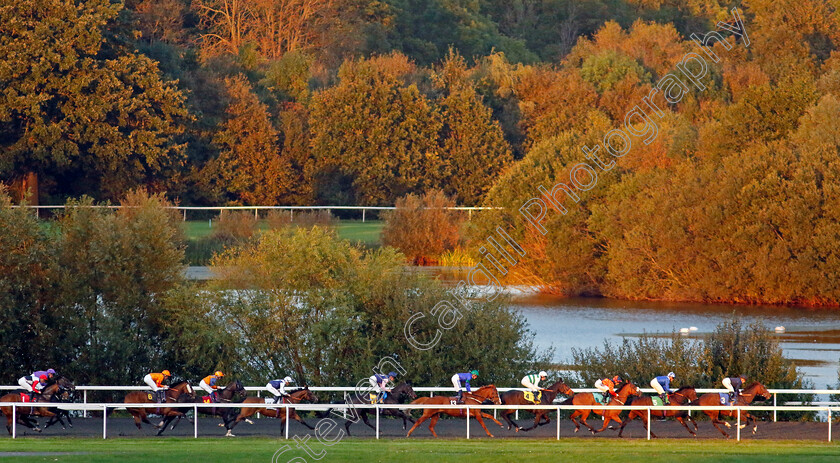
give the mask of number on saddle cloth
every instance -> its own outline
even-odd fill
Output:
[[[534,393],[531,391],[524,391],[524,398],[525,400],[535,404],[538,404],[541,400],[542,391],[538,391],[537,395],[535,400]]]
[[[720,404],[723,405],[728,405],[733,406],[735,403],[735,401],[730,399],[730,397],[729,393],[718,393],[720,398]]]
[[[657,396],[652,396],[654,397],[651,397],[653,407],[654,406],[662,406],[665,404],[664,403],[661,397]]]
[[[31,397],[29,394],[21,393],[20,392],[21,402],[31,402]]]

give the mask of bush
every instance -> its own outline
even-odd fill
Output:
[[[456,206],[454,202],[440,191],[434,190],[421,197],[411,194],[397,200],[395,210],[384,213],[385,224],[382,234],[383,244],[397,248],[416,264],[435,262],[437,257],[446,251],[454,249],[460,242],[460,229],[463,222],[463,214],[444,208]]]
[[[217,218],[215,227],[211,236],[224,240],[243,240],[251,238],[256,231],[258,218],[253,214],[246,211],[227,211],[223,210]]]

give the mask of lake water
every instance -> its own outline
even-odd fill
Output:
[[[697,331],[691,332],[687,338],[698,338],[713,332],[716,326],[734,313],[741,317],[744,323],[761,322],[777,337],[786,357],[795,361],[806,379],[812,381],[815,388],[834,387],[838,380],[838,361],[840,357],[840,309],[815,309],[792,307],[627,301],[602,298],[564,298],[547,295],[528,294],[514,297],[513,304],[524,316],[535,335],[534,341],[538,348],[555,347],[555,362],[563,364],[571,363],[571,347],[581,348],[602,347],[605,339],[619,344],[623,337],[634,338],[644,333],[668,335],[683,328],[698,327]],[[466,272],[437,268],[425,268],[416,270],[453,284],[466,276]],[[775,326],[785,326],[785,333],[774,333]]]
[[[688,334],[688,338],[700,337],[713,331],[717,325],[735,313],[747,324],[757,321],[762,323],[772,332],[776,326],[785,326],[785,333],[773,333],[778,339],[786,357],[795,361],[807,379],[813,381],[815,387],[822,388],[837,383],[838,358],[840,360],[840,309],[810,309],[787,307],[716,305],[684,303],[647,302],[625,301],[602,298],[562,298],[544,295],[534,295],[514,298],[514,305],[524,316],[535,335],[534,340],[538,347],[546,348],[552,346],[556,348],[555,362],[564,363],[571,361],[571,348],[602,347],[605,338],[617,344],[624,337],[632,338],[644,333],[670,334],[675,331],[693,326],[699,329]]]

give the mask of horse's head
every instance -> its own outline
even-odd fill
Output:
[[[56,385],[57,383],[61,389],[67,390],[73,392],[75,391],[75,385],[68,378],[61,376],[63,377],[59,377],[56,381]]]
[[[741,392],[742,396],[762,397],[763,400],[769,400],[772,396],[764,385],[757,381],[756,381],[743,388]]]
[[[170,385],[169,390],[174,392],[173,396],[177,399],[182,394],[190,396],[194,396],[194,391],[190,384],[186,381],[181,381]]]
[[[290,396],[297,399],[301,400],[305,400],[313,403],[317,403],[318,399],[316,395],[307,387],[309,386],[305,386],[300,389],[291,393]]]
[[[417,398],[417,396],[410,383],[408,382],[404,382],[392,389],[392,393],[396,394],[401,400],[403,395],[409,399],[409,400],[413,400]]]
[[[562,379],[553,384],[548,389],[558,394],[568,395],[566,396],[574,395],[574,393],[570,387],[566,384],[565,384]]]
[[[501,405],[501,400],[497,389],[495,385],[488,385],[480,388],[472,394],[490,401],[496,405]]]
[[[618,396],[626,398],[632,395],[635,396],[641,396],[642,394],[641,390],[629,381],[622,384],[618,391],[616,392]]]
[[[675,396],[674,401],[677,403],[686,403],[694,401],[698,398],[695,388],[692,386],[683,386],[676,390],[673,395]]]

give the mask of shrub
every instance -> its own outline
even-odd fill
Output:
[[[436,257],[446,251],[454,249],[460,242],[460,228],[463,222],[463,214],[444,208],[456,206],[454,202],[440,191],[434,190],[421,197],[411,194],[397,200],[395,210],[384,213],[385,224],[382,234],[383,243],[398,249],[416,264],[434,262]]]
[[[211,236],[224,240],[243,240],[251,238],[257,230],[257,217],[252,213],[245,211],[234,211],[232,212],[223,210],[217,218],[214,230]]]

